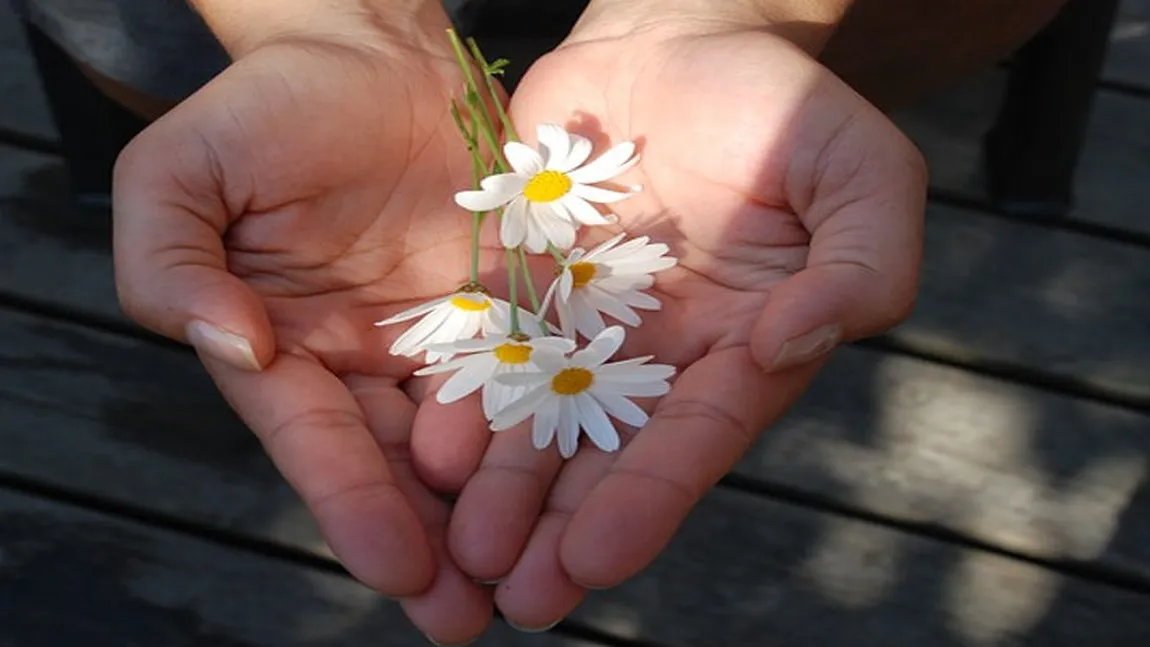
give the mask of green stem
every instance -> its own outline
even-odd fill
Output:
[[[468,38],[467,43],[472,55],[480,64],[483,73],[485,85],[495,105],[500,120],[509,139],[519,141],[520,139],[506,111],[502,101],[500,101],[491,68],[474,38]]]
[[[510,311],[510,334],[515,335],[522,334],[519,319],[518,289],[517,282],[517,259],[513,249],[507,247],[506,252],[506,257],[508,273]]]
[[[560,266],[564,265],[566,262],[566,256],[557,248],[552,244],[548,244],[547,250]]]
[[[522,271],[527,294],[532,306],[533,312],[537,315],[543,315],[540,311],[541,304],[538,298],[533,279],[528,266],[525,249],[520,245],[517,248],[519,266]]]
[[[509,166],[494,131],[494,125],[485,99],[481,96],[478,85],[476,83],[468,57],[458,36],[454,29],[448,29],[448,34],[459,65],[465,77],[468,91],[468,105],[471,110],[478,112],[483,137],[502,167],[501,172]],[[493,98],[498,104],[498,97]]]

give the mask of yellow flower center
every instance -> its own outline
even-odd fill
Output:
[[[586,262],[576,262],[568,268],[572,274],[574,287],[579,288],[583,287],[589,283],[595,276],[596,268],[595,264]]]
[[[493,351],[496,357],[501,363],[508,364],[524,364],[530,361],[532,347],[527,345],[507,343],[496,347]]]
[[[533,202],[549,202],[559,199],[568,193],[572,186],[572,181],[565,173],[553,170],[545,170],[532,177],[523,190],[523,196]]]
[[[488,299],[484,299],[477,301],[464,296],[455,296],[450,299],[451,305],[460,310],[471,312],[481,312],[490,308],[491,304]]]
[[[575,367],[562,370],[553,377],[551,383],[551,387],[554,392],[561,395],[576,395],[585,391],[591,387],[594,377],[594,373],[584,368]]]

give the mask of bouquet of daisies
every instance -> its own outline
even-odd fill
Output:
[[[592,141],[551,123],[537,125],[537,149],[521,143],[498,96],[494,79],[507,63],[503,60],[488,63],[472,39],[465,45],[452,30],[447,31],[466,80],[462,102],[452,99],[451,112],[473,159],[475,186],[455,193],[455,203],[471,212],[471,268],[469,280],[453,292],[376,323],[378,327],[417,320],[391,344],[390,353],[410,357],[424,353],[427,364],[416,375],[451,373],[435,397],[446,404],[481,391],[482,411],[496,433],[531,419],[533,446],[541,451],[556,442],[560,455],[570,459],[578,448],[581,429],[595,446],[610,453],[621,447],[612,418],[640,429],[648,415],[629,398],[665,395],[675,368],[651,362],[652,356],[610,362],[625,340],[624,326],[605,324],[604,315],[631,328],[643,323],[636,310],[659,310],[660,301],[643,291],[655,285],[654,273],[676,265],[666,245],[620,233],[588,251],[575,245],[581,228],[616,225],[618,218],[596,206],[622,201],[642,189],[633,186],[622,190],[600,186],[634,166],[640,160],[633,142],[622,142],[594,157]],[[479,280],[479,233],[494,214],[500,242],[506,251],[507,300],[492,294]],[[527,265],[527,255],[551,255],[556,263],[555,276],[541,301]],[[530,309],[520,304],[520,280]],[[478,83],[467,51],[482,77]]]

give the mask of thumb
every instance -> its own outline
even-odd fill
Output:
[[[879,334],[901,323],[911,313],[916,297],[920,271],[926,192],[925,172],[912,162],[918,158],[901,155],[882,172],[870,173],[871,182],[836,184],[836,189],[821,196],[819,191],[803,218],[811,230],[810,250],[805,268],[771,288],[769,299],[752,332],[751,351],[756,362],[770,373],[807,363],[831,351],[841,343]]]
[[[145,327],[171,339],[191,344],[201,352],[241,369],[258,371],[272,360],[275,342],[264,304],[249,286],[228,271],[223,236],[231,221],[222,186],[224,180],[217,157],[204,137],[190,136],[196,129],[180,122],[179,108],[141,133],[122,153],[116,164],[113,186],[114,235],[113,240],[117,294],[126,314]]]

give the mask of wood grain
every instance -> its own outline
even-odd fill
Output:
[[[430,644],[403,616],[398,606],[343,576],[196,539],[0,489],[0,645],[7,647],[85,646],[96,647],[287,647],[352,646],[424,647]],[[477,646],[593,647],[593,643],[573,640],[557,635],[528,636],[497,622]]]

